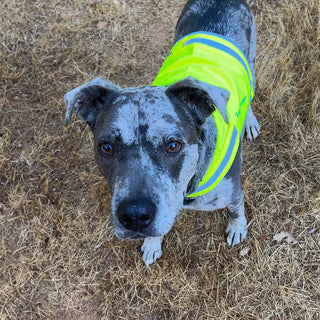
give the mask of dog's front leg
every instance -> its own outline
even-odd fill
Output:
[[[226,232],[227,238],[227,242],[231,247],[240,243],[246,238],[247,234],[247,222],[246,218],[244,214],[244,198],[242,190],[241,191],[238,198],[237,196],[237,201],[233,204],[228,206],[229,212],[229,218],[227,227]]]
[[[144,262],[148,265],[152,264],[153,263],[159,258],[162,256],[162,251],[161,246],[163,237],[152,237],[148,238],[145,238],[141,250],[143,254],[142,258]]]

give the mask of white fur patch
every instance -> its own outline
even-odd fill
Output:
[[[145,110],[144,109],[147,120],[146,123],[148,125],[147,134],[147,139],[155,146],[159,145],[165,141],[162,140],[168,140],[176,137],[178,132],[178,128],[180,124],[178,120],[171,122],[166,119],[166,116],[173,115],[176,113],[171,105],[170,106],[168,101],[164,101],[162,102],[156,102],[164,105],[166,102],[166,108],[165,113],[159,107],[159,105],[155,105],[151,106]]]
[[[137,140],[137,133],[139,122],[138,113],[138,109],[132,104],[128,103],[121,106],[118,110],[115,121],[113,123],[111,129],[118,130],[124,144],[129,145],[133,143]],[[122,98],[120,97],[118,100]]]

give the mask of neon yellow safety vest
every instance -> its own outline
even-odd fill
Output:
[[[203,82],[225,89],[231,93],[227,105],[227,113],[229,123],[226,123],[220,112],[216,109],[212,114],[217,130],[216,146],[211,163],[207,171],[195,192],[186,196],[193,198],[204,194],[214,189],[224,177],[230,168],[233,162],[239,147],[240,137],[250,102],[254,95],[254,87],[253,80],[250,68],[245,56],[238,47],[227,39],[219,35],[206,32],[197,32],[188,35],[177,42],[173,47],[168,57],[163,64],[152,85],[155,86],[167,86],[179,81],[187,77],[191,77]]]

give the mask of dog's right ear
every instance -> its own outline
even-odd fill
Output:
[[[166,93],[170,97],[174,97],[180,102],[182,106],[190,110],[194,115],[200,125],[203,125],[206,120],[212,113],[216,109],[218,109],[227,124],[228,122],[228,118],[226,106],[230,95],[229,91],[197,80],[191,77],[188,77],[184,79],[171,85],[167,88]]]
[[[118,95],[120,88],[109,82],[101,78],[98,78],[88,83],[74,89],[70,91],[64,96],[64,100],[67,107],[65,119],[65,124],[68,125],[71,119],[72,114],[73,110],[80,116],[80,118],[86,121],[92,130],[94,127],[95,123],[98,112],[103,108],[107,101],[116,95]]]

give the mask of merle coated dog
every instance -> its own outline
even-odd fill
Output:
[[[211,116],[213,105],[222,112],[226,107],[228,96],[220,96],[217,88],[208,89],[202,82],[191,78],[187,78],[168,86],[148,86],[122,89],[100,77],[68,92],[65,96],[65,102],[67,106],[66,123],[69,123],[73,109],[90,127],[94,136],[94,146],[96,162],[102,174],[106,179],[112,195],[111,212],[115,233],[120,239],[145,239],[142,246],[143,260],[146,264],[151,264],[162,255],[161,245],[163,236],[168,233],[183,208],[210,211],[227,207],[230,213],[226,231],[228,245],[238,245],[247,235],[246,219],[244,213],[244,198],[240,178],[240,174],[242,162],[241,143],[231,167],[223,179],[212,191],[193,199],[186,199],[187,193],[193,192],[205,173],[211,160],[217,133],[215,122]],[[177,24],[174,42],[191,33],[203,31],[219,34],[234,42],[244,54],[250,66],[254,81],[254,69],[256,49],[256,31],[253,16],[245,0],[189,0],[185,6]],[[249,106],[241,137],[245,135],[250,139],[257,137],[260,129],[257,120]]]

